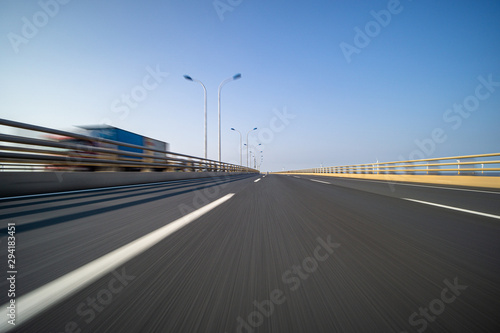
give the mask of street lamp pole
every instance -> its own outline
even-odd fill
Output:
[[[252,166],[251,167],[252,156],[253,152],[251,150],[249,153],[250,166],[249,164],[250,169]]]
[[[249,166],[248,162],[250,161],[248,161],[249,145],[248,136],[251,131],[257,130],[257,128],[253,128],[253,129],[247,132],[246,140],[247,144],[247,167]]]
[[[254,152],[254,169],[256,166],[256,152],[258,151]],[[258,146],[260,146],[263,144],[259,144],[254,148],[258,149]]]
[[[201,81],[194,79],[187,75],[184,75],[184,78],[189,81],[197,82],[201,84],[204,90],[204,158],[207,159],[207,91],[205,86]]]
[[[220,163],[221,161],[221,92],[222,86],[228,82],[241,78],[241,74],[237,74],[221,82],[218,89],[218,157]]]
[[[238,132],[240,136],[240,143],[239,148],[240,148],[239,152],[240,156],[240,167],[242,164],[242,136],[241,132],[235,129],[236,128],[231,128],[231,130]]]
[[[246,156],[247,154],[247,162],[246,166],[248,167],[248,144],[246,143],[242,145],[246,146],[247,151]]]

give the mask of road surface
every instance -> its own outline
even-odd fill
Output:
[[[0,218],[2,222],[1,261],[6,268],[6,223],[16,224],[16,326],[9,325],[3,317],[0,331],[27,332],[370,332],[500,332],[500,191],[452,188],[444,186],[402,184],[312,176],[270,175],[245,175],[132,186],[0,200]],[[2,279],[0,289],[3,296],[9,289],[8,280]],[[8,301],[2,296],[2,305]]]

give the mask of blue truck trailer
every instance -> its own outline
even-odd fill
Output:
[[[107,139],[124,143],[142,146],[148,148],[160,150],[164,152],[169,150],[169,144],[165,142],[154,139],[128,131],[115,127],[107,125],[93,125],[91,126],[78,126],[82,129],[86,131],[86,135],[93,137]],[[151,154],[153,156],[165,157],[165,153],[153,152],[141,149],[115,145],[102,143],[98,143],[101,147],[125,151],[137,153]],[[134,158],[130,156],[123,156],[129,158]]]
[[[104,148],[127,152],[139,153],[149,155],[148,157],[144,157],[124,155],[114,155],[113,160],[117,157],[120,159],[136,160],[148,163],[165,163],[165,159],[154,158],[157,157],[167,157],[166,152],[170,148],[168,143],[161,141],[108,125],[92,125],[90,126],[79,126],[80,130],[79,133],[90,137],[107,139],[123,143],[154,149],[160,151],[152,151],[144,149],[128,147],[124,146],[96,141],[86,140],[62,136],[49,136],[50,139],[60,142],[100,148]],[[110,167],[94,166],[79,166],[57,165],[47,165],[47,170],[81,171],[81,170],[92,171],[105,171],[110,170]],[[98,154],[83,150],[72,150],[74,156],[81,158],[96,158]],[[126,167],[122,170],[129,171],[141,170],[141,168]]]

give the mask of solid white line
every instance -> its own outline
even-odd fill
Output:
[[[142,253],[161,241],[168,236],[178,230],[202,216],[231,198],[235,193],[231,193],[197,210],[174,221],[140,238],[109,253],[63,276],[31,292],[16,299],[16,307],[17,311],[16,322],[16,326],[9,325],[4,318],[0,323],[0,332],[5,332],[26,321],[92,283],[120,266],[134,257]],[[9,303],[2,305],[2,309],[6,309]]]
[[[336,177],[338,179],[349,180],[362,181],[378,183],[407,186],[422,187],[441,189],[454,190],[461,191],[476,192],[481,193],[500,194],[500,192],[487,191],[481,190],[466,189],[458,188],[453,188],[437,186],[422,185],[405,183],[401,182],[391,182],[382,180],[376,181],[378,180],[356,179],[352,178]]]
[[[331,184],[331,183],[318,180],[312,179],[309,180],[313,181],[326,184]]]
[[[253,182],[257,182],[261,180],[260,178],[256,180]]]
[[[406,198],[402,198],[405,200],[416,202],[418,203],[430,205],[453,210],[469,213],[482,216],[498,219],[500,219],[500,216],[476,211],[459,208],[450,206],[433,203],[429,202],[412,199]]]

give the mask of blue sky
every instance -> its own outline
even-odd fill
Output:
[[[222,90],[222,160],[239,163],[239,135],[229,129],[233,127],[245,133],[256,126],[259,130],[250,134],[250,145],[262,143],[263,171],[365,163],[423,157],[436,157],[499,152],[500,130],[500,1],[319,1],[313,2],[222,0],[217,3],[229,10],[217,13],[213,1],[191,0],[151,1],[3,0],[0,5],[0,117],[65,130],[73,126],[106,123],[170,143],[172,151],[199,156],[203,155],[203,91],[201,85],[183,80],[184,73],[202,81],[208,89],[208,158],[217,159],[217,91],[219,83],[237,73],[242,73],[242,79],[227,83]],[[127,106],[121,98],[135,91],[137,99]],[[340,45],[348,45],[358,50],[346,57]],[[467,103],[470,111],[454,112],[453,106]],[[157,79],[148,78],[144,90],[144,77],[158,70]],[[37,31],[28,29],[31,23]],[[356,35],[361,31],[365,38]]]

